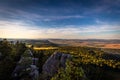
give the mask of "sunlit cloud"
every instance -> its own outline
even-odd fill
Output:
[[[0,21],[0,37],[5,38],[32,38],[36,39],[41,38],[113,38],[113,39],[117,37],[118,38],[120,38],[120,37],[117,32],[116,34],[115,31],[120,31],[120,27],[117,25],[99,25],[79,26],[79,27],[74,25],[70,25],[62,27],[58,27],[54,28],[50,27],[51,28],[45,28],[41,26],[35,26],[27,24],[23,22],[16,22],[4,21]]]
[[[21,24],[21,22],[16,22],[16,23],[5,21],[0,21],[0,37],[7,38],[33,38],[37,35],[34,35],[34,32],[36,34],[32,27],[30,28],[29,26],[28,28],[26,24]]]

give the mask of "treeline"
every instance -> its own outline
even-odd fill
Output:
[[[103,67],[105,66],[113,68],[117,68],[120,69],[120,61],[115,57],[114,59],[114,54],[111,55],[113,55],[112,59],[110,55],[109,57],[110,54],[108,54],[100,49],[98,48],[84,47],[60,47],[59,51],[71,54],[72,55],[74,55],[76,61],[77,61],[84,64],[92,64]],[[117,55],[119,59],[119,57],[120,55]]]
[[[16,65],[16,64],[19,60],[21,56],[21,54],[23,54],[26,49],[27,49],[24,43],[22,43],[18,41],[15,42],[11,41],[7,41],[7,39],[2,39],[4,40],[0,41],[0,80],[12,80],[12,77],[11,76],[14,69]]]

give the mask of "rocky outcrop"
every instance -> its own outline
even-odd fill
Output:
[[[71,58],[71,55],[70,54],[66,54],[59,52],[53,52],[55,53],[51,55],[47,60],[43,66],[43,72],[42,72],[47,78],[51,77],[55,74],[56,74],[59,68],[61,67],[65,68],[66,64],[65,66],[66,60]]]
[[[13,72],[12,75],[13,79],[16,80],[25,80],[23,79],[32,80],[38,80],[39,76],[39,74],[38,67],[36,66],[38,59],[33,57],[33,53],[29,50],[25,51],[24,53],[21,57],[21,58],[16,66],[16,67]]]

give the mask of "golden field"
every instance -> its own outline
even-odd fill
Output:
[[[57,49],[57,47],[35,47],[32,49],[37,50],[46,50],[53,49]]]

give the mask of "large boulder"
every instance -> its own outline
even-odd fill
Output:
[[[67,59],[71,59],[71,55],[70,54],[66,54],[59,52],[53,52],[55,53],[51,55],[47,60],[43,66],[43,75],[48,78],[52,77],[53,75],[57,73],[58,69],[61,67],[65,68],[66,65],[65,64]]]

